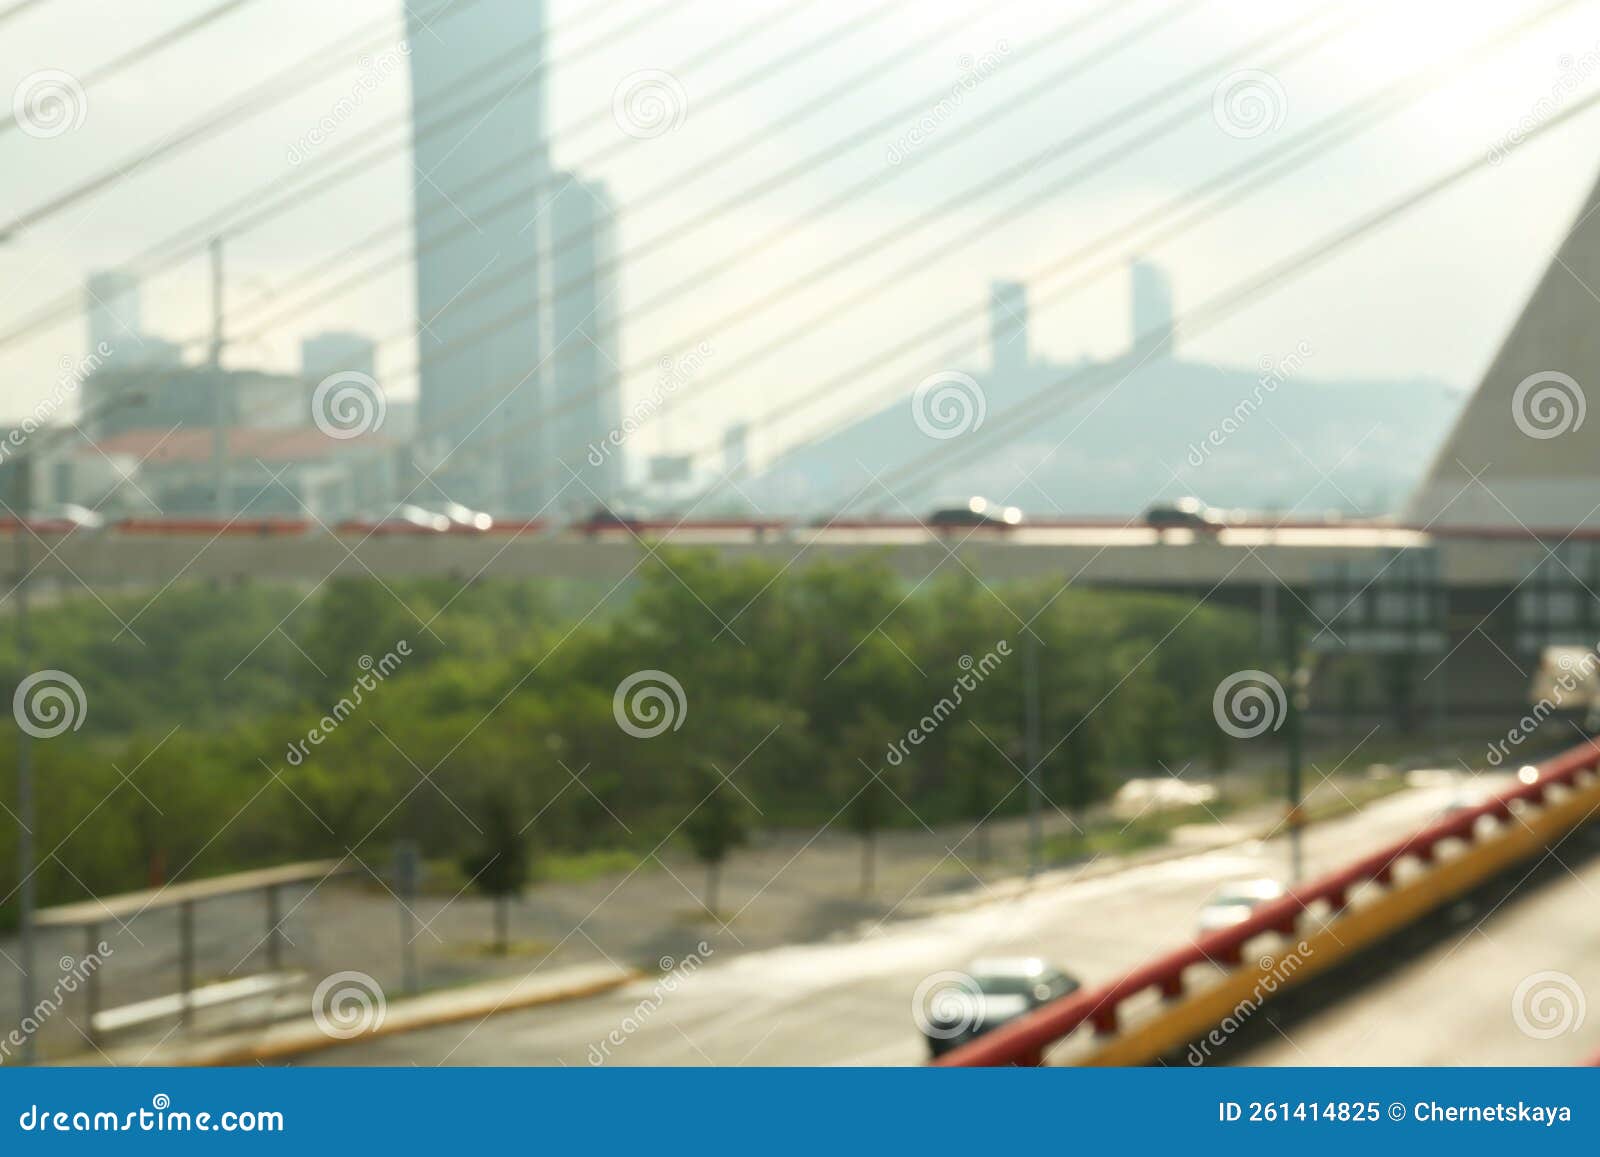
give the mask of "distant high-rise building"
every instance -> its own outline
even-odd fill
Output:
[[[749,427],[747,423],[741,422],[730,426],[725,430],[723,440],[723,469],[726,477],[736,480],[744,477],[748,470],[748,441]]]
[[[316,383],[335,373],[360,373],[370,378],[375,377],[375,344],[372,339],[357,333],[334,331],[309,336],[301,341],[301,375],[310,383]]]
[[[433,479],[452,498],[477,508],[510,509],[508,464],[537,454],[537,431],[515,428],[515,415],[537,410],[541,394],[540,228],[536,227],[548,179],[543,61],[544,4],[539,0],[474,0],[423,24],[433,13],[411,13],[410,48],[415,179],[415,237],[419,358],[419,434],[429,459],[444,463]],[[505,67],[501,59],[515,45],[523,45],[526,67]]]
[[[1008,281],[996,281],[990,287],[990,317],[993,372],[997,375],[1013,376],[1027,369],[1030,362],[1028,325],[1028,306],[1026,286],[1020,282]]]
[[[543,455],[509,460],[513,510],[536,509],[565,485],[558,506],[565,509],[593,507],[598,502],[611,503],[621,492],[624,474],[621,441],[613,437],[621,422],[615,212],[605,185],[570,174],[556,174],[558,193],[550,199],[543,215],[552,301],[548,311],[550,356],[547,364],[546,415],[542,437]],[[536,399],[514,399],[512,423],[520,426]]]
[[[1155,357],[1169,357],[1174,351],[1174,315],[1171,283],[1165,271],[1155,264],[1142,260],[1136,260],[1130,265],[1131,285],[1131,347],[1139,354],[1151,353]]]
[[[140,283],[135,276],[119,271],[104,271],[90,275],[86,283],[85,302],[89,350],[94,353],[103,347],[110,353],[101,356],[115,356],[120,352],[124,361],[138,356],[133,352],[143,340],[142,329]]]

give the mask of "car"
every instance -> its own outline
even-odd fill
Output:
[[[941,506],[932,511],[928,519],[929,525],[935,527],[997,527],[1004,528],[1019,525],[1023,520],[1023,514],[1018,507],[1000,505],[980,496],[974,496],[962,503]]]
[[[935,1058],[1040,1006],[1073,993],[1082,987],[1077,979],[1038,957],[983,959],[972,962],[965,973],[935,974],[940,984],[919,991],[914,1006],[931,1055]]]
[[[492,516],[484,512],[474,510],[460,503],[452,501],[444,505],[443,512],[450,523],[451,530],[470,532],[483,532],[492,529],[494,520]]]
[[[34,516],[49,519],[58,519],[71,523],[74,527],[84,530],[97,530],[105,528],[107,524],[106,516],[97,511],[79,504],[69,502],[47,507],[41,514]]]
[[[1210,932],[1232,927],[1246,920],[1260,905],[1285,895],[1281,884],[1273,879],[1263,877],[1227,883],[1217,890],[1201,909],[1199,921],[1200,932]]]
[[[1170,501],[1153,504],[1145,512],[1144,519],[1147,526],[1158,531],[1173,529],[1185,529],[1205,533],[1216,533],[1223,528],[1223,517],[1218,511],[1191,495]]]
[[[410,504],[404,504],[391,511],[386,511],[370,519],[352,519],[341,522],[336,529],[337,533],[375,535],[398,534],[421,534],[444,533],[451,529],[451,520],[444,515]]]
[[[65,534],[75,531],[92,531],[104,529],[107,525],[107,519],[95,510],[73,503],[61,503],[36,508],[22,524],[36,533]],[[0,523],[7,529],[16,529],[19,525],[17,518],[7,516]]]
[[[637,534],[645,528],[645,518],[640,514],[622,507],[613,507],[602,504],[591,511],[588,515],[572,524],[573,529],[592,535],[601,531],[622,530]]]

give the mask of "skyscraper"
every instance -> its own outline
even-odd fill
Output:
[[[416,272],[419,358],[419,439],[425,464],[439,464],[432,479],[451,498],[479,508],[509,509],[508,463],[537,450],[536,431],[513,428],[515,413],[537,412],[541,392],[540,230],[535,223],[548,174],[544,94],[543,5],[541,0],[480,0],[427,20],[412,11],[409,41],[413,99]]]
[[[547,406],[549,417],[543,432],[541,461],[532,465],[533,473],[543,477],[543,489],[525,479],[519,482],[512,497],[516,509],[535,509],[566,486],[554,508],[570,511],[615,501],[623,484],[622,448],[607,437],[620,425],[620,349],[618,329],[615,216],[613,203],[604,184],[571,174],[557,174],[557,189],[544,214],[551,289]],[[514,461],[508,464],[514,474],[526,474],[529,465]]]
[[[1135,260],[1130,265],[1131,287],[1131,330],[1130,347],[1138,355],[1150,353],[1152,357],[1168,357],[1174,352],[1173,296],[1170,281],[1163,268],[1144,260]]]
[[[998,376],[1015,377],[1026,370],[1030,362],[1028,324],[1028,307],[1026,286],[1020,282],[1008,281],[996,281],[990,287],[990,322],[993,372]]]

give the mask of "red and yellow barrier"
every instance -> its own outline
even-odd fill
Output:
[[[1517,863],[1531,858],[1600,812],[1600,746],[1588,742],[1539,765],[1534,776],[1476,807],[1465,809],[1262,906],[1240,925],[1207,934],[1098,988],[1079,990],[942,1056],[934,1064],[953,1066],[1038,1065],[1046,1052],[1090,1024],[1095,1034],[1095,1045],[1077,1063],[1114,1066],[1146,1063],[1206,1033],[1242,1005],[1259,1003],[1282,989],[1303,983]],[[1290,950],[1271,953],[1244,964],[1245,950],[1252,940],[1269,933],[1301,938]],[[1153,1014],[1124,1025],[1123,1006],[1154,991],[1165,999]],[[1209,981],[1192,987],[1185,973],[1204,966]],[[1395,873],[1406,863],[1422,869],[1397,882]],[[1357,888],[1365,889],[1358,905],[1349,903]],[[1218,964],[1227,970],[1219,980],[1214,973]]]

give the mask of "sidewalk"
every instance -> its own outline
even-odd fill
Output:
[[[380,995],[376,1004],[359,1004],[363,991],[353,986],[344,994],[356,1017],[348,1022],[335,1006],[332,1016],[304,1018],[205,1038],[171,1038],[152,1048],[138,1045],[72,1058],[71,1063],[121,1066],[165,1066],[184,1067],[240,1065],[281,1061],[344,1044],[456,1022],[477,1020],[497,1013],[596,995],[622,986],[642,975],[635,970],[602,963],[571,967],[510,980],[497,980],[385,1002]],[[336,988],[330,994],[336,1001],[340,994]]]

